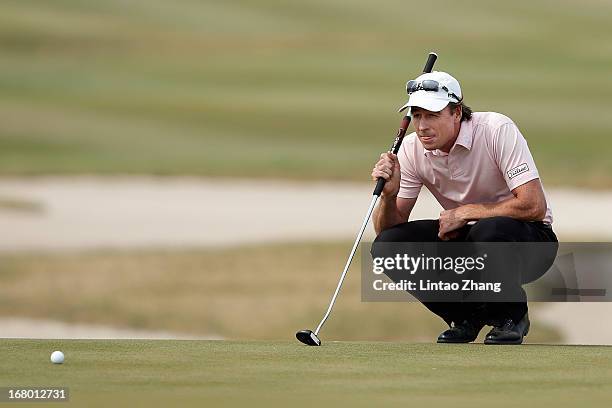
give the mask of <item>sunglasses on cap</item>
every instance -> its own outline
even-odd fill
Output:
[[[448,96],[454,97],[458,102],[462,102],[462,98],[460,98],[455,94],[449,91],[449,90],[446,86],[442,85],[437,81],[433,80],[425,80],[421,81],[409,80],[406,85],[406,90],[409,95],[415,92],[420,90],[437,92],[441,89],[447,92]]]

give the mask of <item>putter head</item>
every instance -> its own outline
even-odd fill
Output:
[[[301,330],[296,333],[296,338],[301,342],[307,345],[312,346],[318,346],[322,345],[320,340],[315,333],[310,330]]]

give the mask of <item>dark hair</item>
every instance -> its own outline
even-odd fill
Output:
[[[455,110],[457,107],[461,107],[461,121],[466,121],[471,119],[473,113],[472,109],[463,102],[457,103],[449,102],[448,107],[450,108],[451,112]]]

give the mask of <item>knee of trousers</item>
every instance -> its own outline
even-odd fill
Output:
[[[522,222],[509,217],[499,216],[496,217],[485,218],[476,222],[471,228],[467,236],[467,241],[480,242],[500,242],[517,241],[515,234],[521,227]]]
[[[401,242],[400,235],[394,228],[389,228],[391,229],[384,230],[379,234],[376,237],[371,246],[370,253],[373,258],[389,256],[387,252],[388,248],[385,244],[395,242]]]
[[[388,256],[388,254],[383,254],[385,247],[384,243],[405,242],[426,242],[434,240],[437,236],[438,226],[438,220],[417,220],[396,225],[381,232],[373,242],[371,252],[372,256]]]

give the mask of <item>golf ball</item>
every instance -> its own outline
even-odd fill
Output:
[[[51,355],[50,359],[52,363],[57,364],[62,364],[64,361],[64,354],[60,351],[54,351]]]

